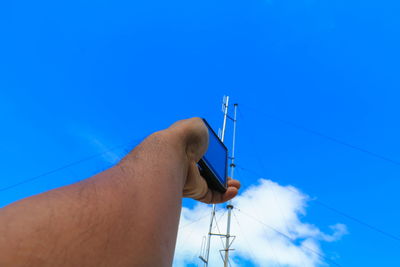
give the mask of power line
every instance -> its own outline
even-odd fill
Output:
[[[5,191],[19,186],[33,181],[58,172],[71,167],[96,158],[101,156],[105,154],[118,149],[138,142],[136,139],[135,141],[131,141],[124,144],[113,147],[104,151],[81,159],[70,163],[65,165],[49,171],[41,174],[21,181],[11,185],[1,188],[0,187],[0,192],[4,192]]]
[[[352,216],[329,205],[321,201],[314,197],[313,196],[313,201],[323,207],[335,213],[355,222],[368,228],[387,237],[391,238],[391,239],[396,241],[400,241],[400,237],[397,236],[379,228],[368,223],[354,216]],[[238,166],[237,167],[237,168],[247,172],[251,173],[260,177],[264,176],[252,170]],[[288,187],[287,189],[297,193],[296,191],[292,190]]]
[[[238,211],[261,224],[279,234],[287,239],[293,244],[294,239],[286,234],[265,223],[249,214],[246,213],[237,208],[236,208]],[[316,251],[315,250],[308,247],[303,244],[304,245],[302,245],[298,247],[302,249],[305,248],[319,257],[332,263],[335,265],[340,267],[341,265],[329,258]]]

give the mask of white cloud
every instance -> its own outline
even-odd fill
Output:
[[[231,233],[237,236],[231,248],[235,249],[232,253],[232,266],[237,266],[240,259],[250,261],[257,266],[288,266],[293,267],[297,266],[308,267],[320,266],[327,262],[327,257],[323,256],[320,246],[320,242],[332,242],[337,240],[347,233],[346,225],[336,224],[331,226],[332,234],[324,233],[316,226],[302,221],[306,214],[306,208],[309,198],[292,186],[282,186],[269,180],[260,179],[258,184],[249,188],[233,200],[235,208],[232,220]],[[192,209],[182,208],[180,226],[174,260],[174,266],[179,267],[188,265],[189,263],[200,264],[198,257],[200,254],[201,244],[205,242],[204,237],[207,233],[210,221],[211,207],[203,204],[198,204]],[[220,237],[213,237],[210,255],[210,266],[220,266],[222,262],[219,251],[223,246]],[[226,209],[220,205],[216,215],[217,221],[222,218],[218,225],[223,234],[226,229],[226,216],[222,216]],[[213,232],[218,234],[219,230],[215,224]]]

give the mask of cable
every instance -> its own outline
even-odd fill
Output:
[[[179,230],[185,228],[190,225],[199,221],[203,219],[209,215],[209,211],[205,212],[204,213],[202,216],[195,220],[179,227]],[[215,211],[216,212],[222,209],[223,208],[220,208]]]
[[[292,127],[303,131],[328,140],[347,147],[358,151],[367,154],[371,156],[391,163],[400,166],[400,161],[395,160],[386,156],[382,155],[352,144],[348,142],[343,141],[339,139],[319,132],[308,128],[304,126],[288,121],[280,118],[269,115],[262,111],[257,110],[251,107],[248,109],[252,109],[257,113],[265,118],[267,118],[272,119],[281,123]]]
[[[207,212],[203,214],[197,219],[191,222],[181,226],[178,229],[178,231],[183,229],[200,221],[201,220],[202,220],[209,216],[209,211],[207,211]],[[182,247],[193,233],[195,229],[193,227],[189,233],[183,240],[176,249],[176,251],[180,250]],[[221,209],[217,209],[216,212],[222,209],[220,208]],[[198,253],[199,254],[202,252]]]
[[[133,141],[131,141],[121,145],[116,146],[110,149],[108,149],[104,151],[87,157],[76,161],[65,165],[47,172],[41,174],[21,181],[11,185],[1,188],[0,187],[0,192],[2,192],[16,187],[33,181],[55,173],[79,164],[90,160],[101,156],[105,154],[115,150],[137,142],[137,140]]]
[[[219,227],[218,222],[221,221],[221,220],[225,214],[226,213],[226,209],[225,208],[223,212],[218,220],[216,218],[215,220],[215,224],[219,235],[220,234],[222,233],[222,232]],[[223,242],[222,237],[220,238],[222,245],[222,247],[224,247],[224,243]]]
[[[327,209],[346,218],[366,227],[374,231],[392,239],[396,241],[400,241],[400,237],[397,236],[379,228],[368,223],[356,217],[349,215],[348,214],[333,207],[319,200],[315,197],[312,197],[314,202]],[[260,177],[262,177],[262,175],[252,170],[247,169],[240,166],[236,166],[237,168],[247,172],[251,173]],[[289,190],[293,192],[297,192],[289,188],[286,188]]]
[[[261,224],[270,229],[274,231],[287,239],[294,245],[293,243],[294,239],[286,234],[265,223],[258,219],[242,211],[238,208],[236,208],[238,211]],[[330,262],[337,266],[342,266],[333,260],[312,249],[304,245],[300,245],[302,246],[298,247],[302,249],[305,248],[321,258]]]
[[[392,159],[388,157],[384,156],[360,147],[343,141],[338,139],[316,131],[294,123],[289,121],[268,115],[263,112],[250,107],[249,109],[252,109],[258,113],[263,113],[265,117],[279,121],[279,122],[301,130],[342,145],[356,150],[367,154],[374,157],[391,163],[396,165],[400,165],[400,162]],[[363,221],[353,216],[349,215],[318,200],[314,198],[314,201],[323,207],[351,220],[368,228],[385,236],[397,241],[400,241],[400,237],[397,236],[381,229]],[[243,168],[238,167],[246,171],[249,171]],[[261,166],[265,169],[264,164]],[[260,175],[256,173],[252,171],[251,172]],[[240,113],[241,117],[243,115]]]
[[[398,237],[390,233],[380,229],[357,218],[340,211],[335,208],[331,207],[320,201],[316,199],[314,199],[314,201],[323,207],[332,211],[355,222],[364,226],[372,230],[388,237],[394,240],[399,241],[400,241],[400,237]]]
[[[278,208],[278,211],[282,219],[285,228],[287,224],[287,220],[285,215],[282,211],[284,210],[281,208],[280,207],[280,203],[277,198],[276,195],[275,190],[273,186],[270,186],[269,189],[271,190],[273,198],[275,203]],[[262,168],[266,173],[266,168],[263,160],[258,149],[254,149],[256,153],[258,162],[262,167]],[[250,141],[253,147],[256,148],[257,146],[254,141],[254,138],[250,138]],[[305,266],[304,262],[302,262],[303,264],[303,266]],[[273,246],[272,249],[273,251]]]
[[[236,222],[243,236],[243,237],[249,248],[249,250],[248,250],[253,258],[256,259],[256,257],[252,251],[253,249],[250,243],[244,234],[244,231],[240,224],[235,212],[232,209],[232,212],[234,216]],[[282,266],[277,258],[276,254],[273,248],[269,242],[267,238],[265,239],[267,240],[269,247],[270,247],[273,254],[273,258],[274,258],[276,264],[274,265],[278,265],[280,267]]]
[[[295,123],[265,114],[264,112],[256,110],[256,109],[249,107],[249,109],[252,109],[258,113],[263,113],[264,117],[268,117],[275,120],[279,122],[290,126],[304,131],[339,144],[353,149],[362,152],[371,156],[391,163],[400,166],[400,161],[395,160],[390,158],[376,153],[355,145],[348,143],[336,138],[316,131]],[[314,201],[323,207],[351,220],[368,228],[385,236],[397,241],[400,241],[400,237],[399,237],[370,224],[363,221],[357,218],[347,214],[320,201],[316,199]]]

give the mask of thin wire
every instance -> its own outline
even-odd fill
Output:
[[[347,214],[335,208],[329,206],[322,202],[317,199],[314,199],[314,201],[323,207],[332,211],[349,219],[370,229],[386,236],[394,240],[399,241],[400,241],[400,237],[394,235],[390,233],[380,229],[355,217]]]
[[[252,250],[253,250],[253,249],[250,243],[244,234],[244,232],[235,213],[232,209],[232,215],[233,213],[236,222],[241,232],[243,237],[249,248],[248,250],[254,259],[255,258],[256,258]]]
[[[135,141],[131,141],[124,144],[116,146],[110,149],[108,149],[104,151],[84,158],[57,168],[47,172],[41,174],[21,181],[11,185],[1,188],[0,187],[0,192],[2,192],[16,187],[33,181],[44,177],[53,174],[71,167],[82,163],[93,159],[115,150],[126,146],[131,144]]]
[[[400,161],[396,160],[380,154],[373,152],[369,150],[356,145],[354,145],[348,142],[343,141],[339,139],[325,134],[295,123],[276,117],[259,110],[250,107],[247,108],[252,109],[257,113],[265,118],[268,118],[277,121],[281,123],[292,127],[322,138],[329,140],[336,143],[347,147],[358,151],[369,155],[376,158],[389,162],[396,165],[400,166]]]
[[[206,214],[205,212],[202,216],[195,220],[191,222],[186,224],[179,227],[178,230],[181,230],[202,220],[209,216],[209,212],[208,210]],[[176,249],[177,250],[181,249],[182,247],[193,233],[195,229],[193,227],[189,233],[183,240]],[[202,252],[198,253],[199,254]],[[217,210],[216,211],[217,213]],[[201,251],[201,248],[200,249]]]
[[[233,210],[232,212],[233,214],[236,222],[240,230],[245,241],[249,247],[248,251],[249,251],[253,258],[255,259],[256,257],[253,252],[253,248],[251,244],[246,237],[246,236],[244,233],[244,232],[243,228],[239,222],[239,220],[237,217],[235,212]],[[266,238],[267,241],[273,253],[273,257],[275,261],[275,265],[282,266],[279,261],[273,248],[269,242],[268,238]]]
[[[304,131],[320,137],[342,145],[356,150],[367,154],[374,157],[391,163],[396,165],[400,165],[400,161],[395,160],[360,147],[330,136],[316,131],[295,123],[275,117],[268,115],[261,111],[259,111],[251,107],[248,108],[252,109],[258,113],[263,113],[265,117],[279,121],[279,122],[290,126]],[[396,241],[400,241],[400,237],[397,236],[381,229],[363,221],[353,216],[347,214],[320,201],[315,198],[315,202],[328,209],[368,228],[386,236]]]
[[[273,247],[273,245],[272,247],[267,237],[266,239],[267,243],[269,247],[273,254],[273,256],[275,259],[275,264],[276,262],[275,266],[276,265],[282,266],[281,265],[277,259],[276,254],[275,256],[275,251]],[[239,178],[242,177],[241,169],[239,167],[237,170],[239,175],[238,174]],[[234,215],[236,218],[235,218],[237,221],[237,223],[241,229],[239,222],[237,218],[235,213]],[[248,244],[247,238],[246,241]],[[240,231],[244,232],[243,230]],[[253,255],[254,257],[254,254]]]
[[[181,226],[177,229],[181,230],[202,220],[209,216],[209,214],[208,210],[206,214],[205,212],[202,216],[195,220],[191,222]],[[180,244],[176,249],[177,250],[181,249],[182,247],[186,242],[189,238],[194,232],[195,229],[193,227],[189,233],[183,240]],[[224,215],[226,210],[224,210],[224,211],[218,220],[220,220],[223,216]],[[222,209],[222,207],[215,210],[216,213]],[[197,254],[200,254],[201,252],[201,247],[200,249],[200,253]],[[213,219],[217,221],[217,219],[215,218]]]
[[[271,190],[273,198],[275,203],[278,208],[279,214],[281,216],[284,226],[285,229],[287,225],[287,219],[284,213],[283,214],[283,209],[279,206],[281,206],[279,201],[278,200],[275,190],[273,186],[269,186],[270,191]],[[265,173],[267,169],[261,156],[260,152],[257,148],[257,146],[254,142],[254,138],[250,138],[250,141],[256,153],[258,161]],[[303,266],[305,266],[303,259],[301,259],[302,261]],[[274,249],[271,245],[271,248],[274,254]],[[242,117],[240,113],[239,115]]]
[[[312,197],[313,201],[323,207],[350,220],[351,220],[372,230],[383,235],[392,239],[392,240],[399,241],[400,243],[400,237],[381,229],[378,227],[372,225],[354,216],[350,215],[319,200],[315,197]],[[262,177],[262,175],[254,171],[240,166],[236,166],[237,168],[247,172],[251,173],[260,177]],[[297,192],[287,187],[287,189],[293,192]]]
[[[209,215],[209,211],[208,210],[206,214],[206,211],[202,216],[195,220],[191,222],[181,226],[178,228],[181,229],[186,228],[188,226],[199,221],[203,219]],[[216,210],[216,212],[222,209],[223,208],[220,208]]]
[[[224,209],[224,211],[218,220],[216,218],[215,220],[216,224],[215,222],[217,228],[218,234],[221,234],[221,231],[219,227],[218,222],[219,221],[222,219],[226,212],[226,209]],[[224,244],[222,239],[224,238],[222,237],[220,237],[220,242],[221,240],[222,247],[224,247]],[[224,260],[221,254],[221,251],[219,251],[222,261]],[[228,264],[230,265],[230,263],[228,260]]]
[[[251,218],[259,223],[272,230],[289,240],[294,246],[293,241],[295,241],[293,238],[282,232],[269,225],[254,217],[244,212],[237,208],[235,208],[239,211],[250,218]],[[340,264],[316,251],[304,245],[302,245],[298,247],[302,249],[305,248],[316,255],[325,260],[329,261],[335,265],[337,266],[341,266]]]
[[[219,235],[220,233],[221,235],[221,231],[219,227],[218,222],[219,221],[222,219],[226,212],[226,209],[224,209],[224,212],[223,212],[218,220],[216,218],[215,221],[216,227]],[[220,238],[222,245],[223,248],[224,246],[224,244],[222,239],[223,237]]]

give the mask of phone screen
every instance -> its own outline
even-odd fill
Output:
[[[227,159],[228,153],[227,149],[223,143],[221,142],[219,138],[207,123],[206,124],[209,130],[209,145],[207,151],[203,157],[207,164],[213,172],[220,183],[224,186],[226,185],[227,169]]]

